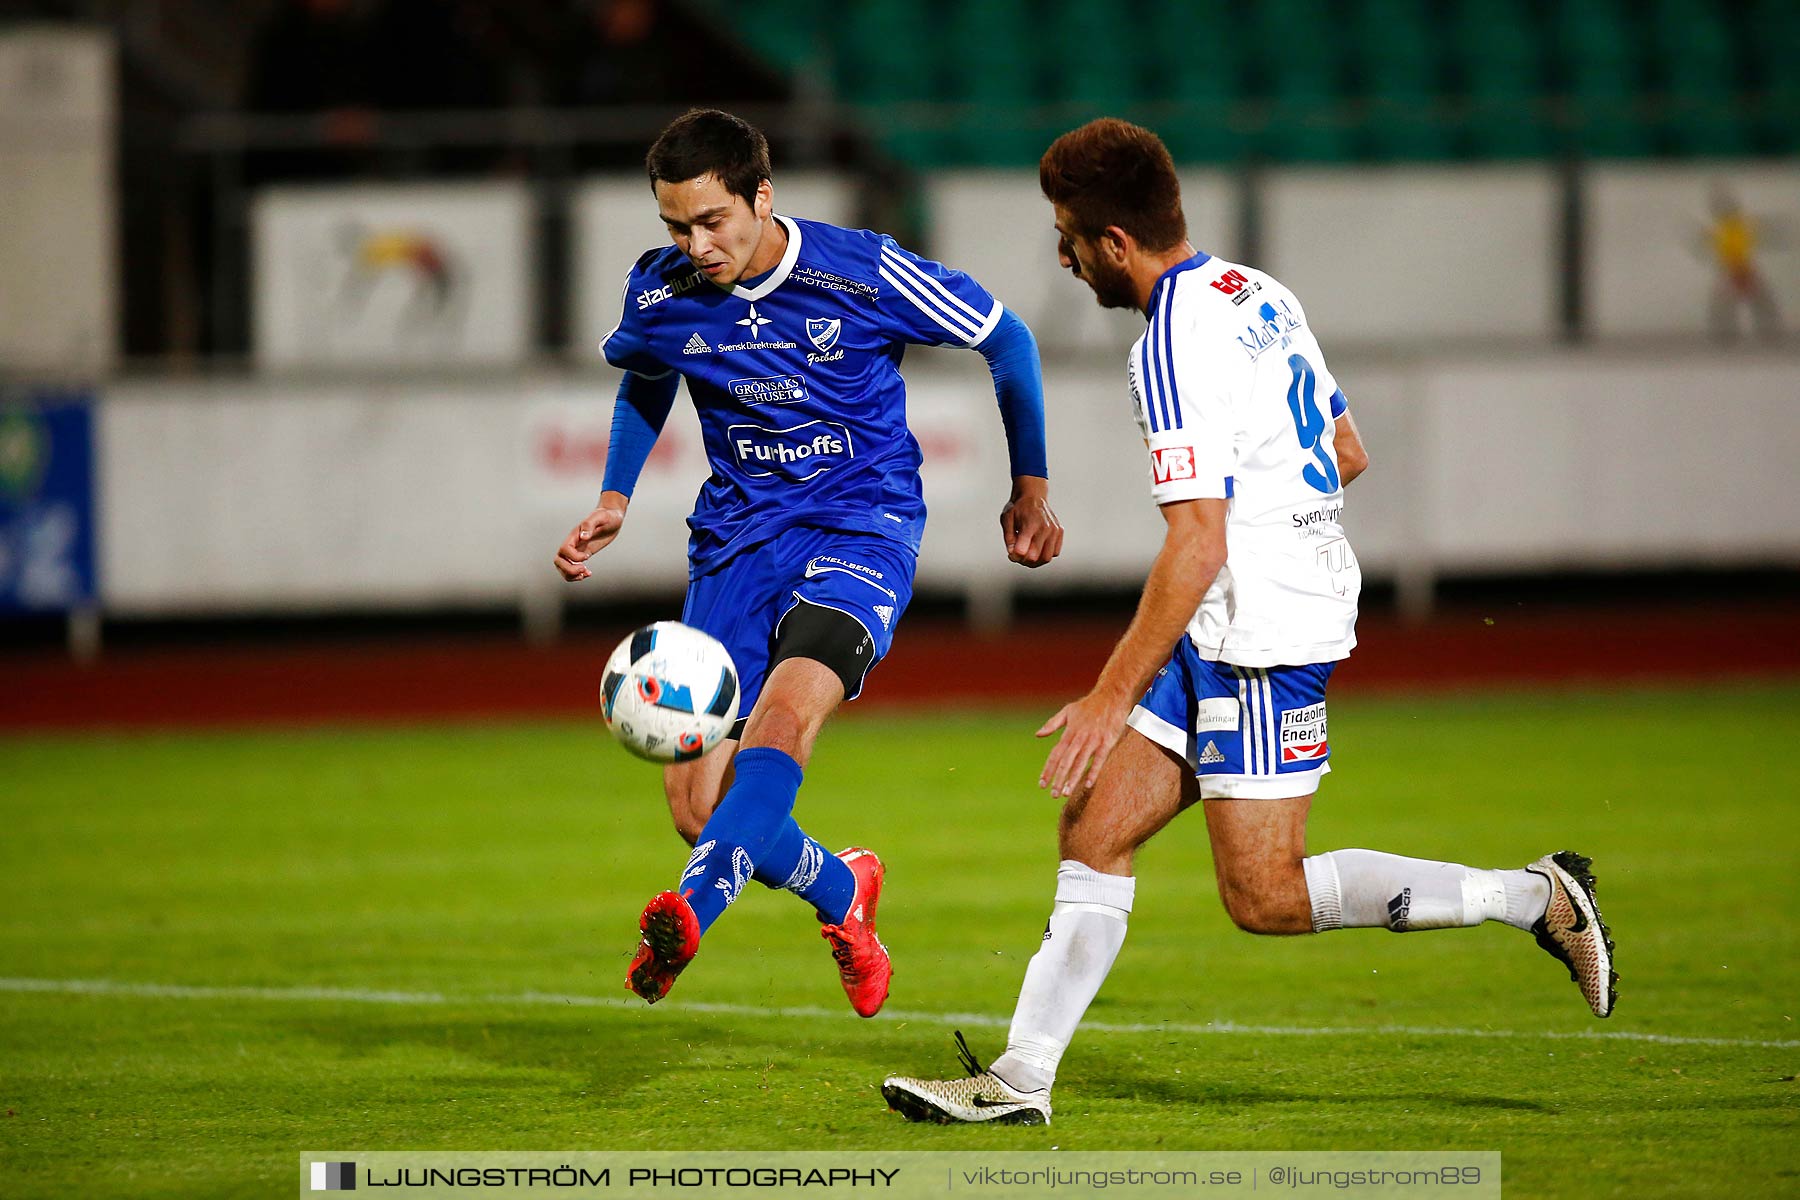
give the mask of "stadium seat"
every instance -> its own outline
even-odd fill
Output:
[[[1238,34],[1237,9],[1221,0],[1197,0],[1180,6],[1178,15],[1169,19],[1163,35],[1141,43],[1138,48],[1150,69],[1146,98],[1170,115],[1152,122],[1179,163],[1231,162],[1241,157],[1246,146],[1242,105],[1251,98],[1245,93],[1247,71]]]
[[[1071,109],[1070,115],[1060,123],[1066,127],[1100,115],[1117,115],[1130,111],[1143,95],[1139,66],[1138,40],[1130,35],[1137,24],[1136,13],[1121,12],[1119,7],[1093,4],[1087,0],[1056,0],[1046,8],[1046,20],[1039,30],[1040,60],[1048,66],[1049,99]],[[1052,136],[1061,130],[1043,130]]]
[[[1627,18],[1615,0],[1584,0],[1580,3],[1554,5],[1555,25],[1570,106],[1569,119],[1572,147],[1594,157],[1630,157],[1644,154],[1651,148],[1641,110],[1644,106],[1642,65],[1637,40]]]
[[[948,160],[969,165],[1034,165],[1044,147],[1043,131],[1027,120],[1042,99],[1036,86],[1037,30],[1032,6],[1023,0],[983,0],[979,3],[952,4],[932,48],[941,59],[945,99],[968,105],[981,116],[966,116],[948,138]]]
[[[1791,0],[1752,0],[1745,13],[1743,36],[1754,89],[1761,106],[1751,117],[1756,149],[1766,154],[1800,154],[1800,73],[1794,65],[1800,56],[1800,7]]]
[[[1250,9],[1249,25],[1261,78],[1267,80],[1267,121],[1255,139],[1261,154],[1278,161],[1327,162],[1350,158],[1351,142],[1341,89],[1338,27],[1325,0],[1265,0]]]
[[[1790,153],[1800,146],[1800,4],[1792,0],[1588,0],[1567,4],[1488,0],[1267,0],[1247,7],[1216,0],[1118,0],[1107,6],[1084,0],[869,0],[834,5],[828,0],[700,0],[719,19],[737,22],[746,44],[790,71],[826,62],[840,97],[859,108],[898,156],[919,165],[1027,166],[1052,137],[1091,115],[1126,114],[1156,127],[1179,162],[1231,162],[1252,154],[1273,162],[1398,161],[1523,158],[1571,151],[1599,157]]]
[[[830,26],[823,19],[827,9],[826,0],[740,0],[741,7],[734,11],[715,3],[709,6],[716,15],[732,19],[733,28],[749,48],[785,70],[797,70],[811,63],[822,49],[829,49],[825,32]]]
[[[1552,147],[1539,102],[1547,81],[1544,40],[1531,12],[1505,0],[1459,0],[1446,11],[1445,76],[1447,88],[1462,99],[1463,109],[1455,128],[1464,154],[1477,159],[1503,159],[1542,156]]]
[[[1661,98],[1655,123],[1665,150],[1688,155],[1738,155],[1748,149],[1747,131],[1734,114],[1732,93],[1735,65],[1729,34],[1717,7],[1697,0],[1658,0],[1653,10],[1650,33]]]
[[[1361,136],[1370,157],[1380,160],[1426,160],[1447,157],[1449,146],[1443,109],[1440,51],[1433,21],[1424,0],[1358,0],[1352,12],[1346,38],[1351,57],[1352,90],[1368,104]]]
[[[919,166],[941,160],[947,141],[943,131],[910,122],[905,115],[892,113],[892,106],[937,99],[937,50],[930,37],[931,22],[920,20],[907,4],[869,2],[844,6],[839,19],[830,23],[836,31],[834,61],[838,94],[858,106],[894,156]]]

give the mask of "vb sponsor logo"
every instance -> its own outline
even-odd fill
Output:
[[[1193,448],[1188,446],[1156,448],[1152,454],[1154,483],[1161,484],[1179,480],[1190,480],[1196,478],[1196,471]]]

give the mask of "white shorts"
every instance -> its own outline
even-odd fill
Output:
[[[1330,769],[1324,690],[1336,663],[1250,669],[1200,658],[1185,635],[1127,720],[1130,726],[1157,744],[1183,757],[1198,779],[1203,798],[1288,799],[1312,795]]]

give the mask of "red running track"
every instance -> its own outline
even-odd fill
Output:
[[[286,643],[112,652],[88,668],[43,652],[0,656],[0,730],[211,726],[581,716],[592,713],[600,667],[622,630],[533,649],[511,639],[404,638],[328,645]],[[1334,678],[1334,693],[1590,685],[1751,677],[1800,678],[1800,638],[1793,606],[1713,607],[1637,611],[1583,610],[1454,614],[1413,626],[1388,618],[1364,618],[1358,650]],[[1086,689],[1124,625],[1121,619],[1028,622],[1001,636],[981,637],[950,623],[910,623],[856,709],[1019,703],[1049,710]]]

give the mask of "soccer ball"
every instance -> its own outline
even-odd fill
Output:
[[[622,746],[639,758],[659,762],[686,762],[707,753],[727,737],[737,717],[740,681],[727,649],[713,637],[681,623],[664,621],[641,628],[621,642],[608,659],[601,682],[600,701],[604,722]]]

